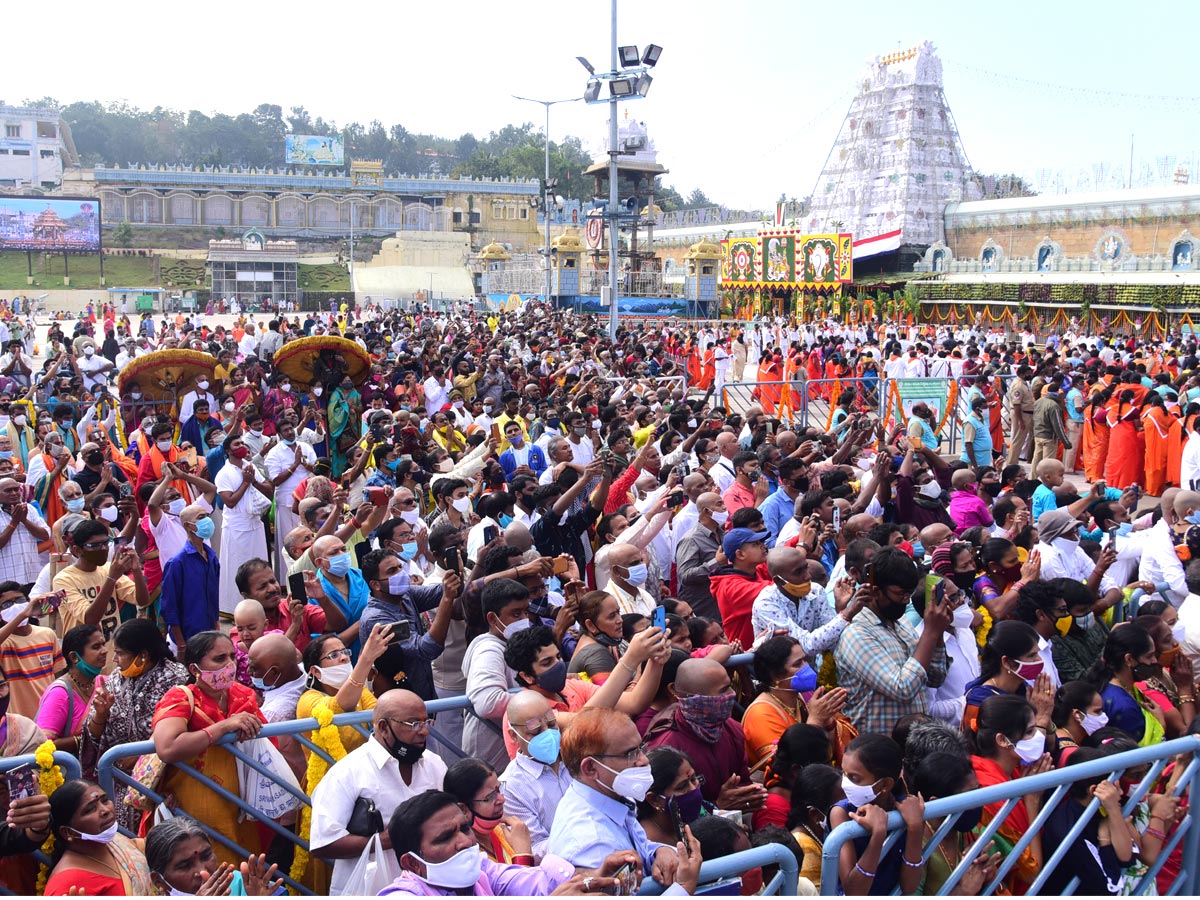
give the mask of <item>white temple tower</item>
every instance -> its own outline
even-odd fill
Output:
[[[942,87],[942,65],[929,41],[916,48],[877,57],[869,63],[812,195],[810,211],[803,224],[810,233],[851,231],[856,241],[900,230],[899,244],[923,247],[944,239],[943,212],[947,202],[981,198]]]

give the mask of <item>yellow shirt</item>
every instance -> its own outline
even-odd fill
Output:
[[[298,701],[296,719],[312,717],[314,710],[320,707],[329,709],[335,716],[344,712],[336,702],[336,698],[316,689],[311,689],[304,692]],[[339,726],[339,734],[345,750],[349,752],[363,745],[367,739],[351,725]],[[376,699],[369,689],[364,688],[360,701],[355,711],[373,710],[376,704]],[[306,759],[310,752],[306,747],[305,751]]]
[[[226,365],[219,363],[214,367],[214,380],[223,382],[228,381],[232,372],[235,367],[233,363]]]
[[[58,612],[60,618],[61,630],[64,635],[74,626],[85,624],[84,617],[90,605],[99,594],[108,576],[109,564],[104,564],[91,573],[82,571],[74,565],[68,566],[55,576],[52,584],[55,591],[65,591],[65,595]],[[111,595],[98,623],[105,637],[109,672],[116,665],[111,636],[121,622],[136,615],[136,591],[133,581],[127,576],[123,576],[116,581]]]

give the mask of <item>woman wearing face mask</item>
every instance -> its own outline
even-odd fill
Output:
[[[172,766],[176,761],[202,767],[206,775],[221,785],[239,784],[235,759],[225,748],[213,745],[227,734],[235,734],[237,740],[253,740],[265,722],[252,689],[237,682],[235,649],[229,638],[219,631],[205,631],[190,637],[184,651],[184,662],[191,680],[188,685],[170,688],[156,707],[151,727],[156,753],[167,767],[158,790],[174,796],[187,813],[255,854],[259,849],[259,833],[254,819],[239,821],[239,808]],[[242,860],[222,845],[216,850],[221,860],[236,865]]]
[[[83,780],[73,780],[61,785],[50,798],[52,833],[55,839],[55,854],[52,870],[45,887],[45,896],[135,896],[152,894],[154,887],[140,843],[117,833],[118,823],[113,802],[99,786]]]
[[[765,806],[753,813],[752,824],[755,830],[771,826],[782,827],[786,825],[792,807],[796,780],[805,767],[816,764],[827,765],[832,761],[832,747],[829,733],[815,725],[799,723],[791,726],[782,734],[765,774],[764,782],[768,789]]]
[[[1159,672],[1158,653],[1152,635],[1136,621],[1116,626],[1109,634],[1101,656],[1086,673],[1084,680],[1100,691],[1110,726],[1122,729],[1142,746],[1150,746],[1163,740],[1165,732],[1165,716],[1163,710],[1135,685]]]
[[[974,583],[974,591],[977,604],[985,606],[995,622],[1011,616],[1020,589],[1025,584],[1040,577],[1040,554],[1032,551],[1025,562],[1021,562],[1019,550],[1012,542],[1002,538],[991,538],[984,542],[980,551],[980,567],[983,573]]]
[[[674,748],[660,747],[647,753],[653,780],[643,800],[638,803],[637,813],[639,821],[650,840],[672,846],[679,842],[673,816],[677,813],[684,825],[693,826],[702,817],[713,813],[714,807],[703,799],[701,789],[704,783],[703,776],[698,775],[686,754]]]
[[[264,855],[252,856],[240,864],[240,871],[229,863],[219,863],[211,840],[197,823],[183,816],[176,816],[152,827],[145,837],[145,854],[152,882],[161,892],[171,896],[267,896],[285,893],[282,878],[276,878],[277,865],[268,866]]]
[[[842,787],[842,775],[838,770],[826,764],[813,763],[803,767],[796,775],[791,798],[791,805],[786,825],[803,851],[804,861],[800,871],[801,877],[806,878],[816,885],[821,884],[823,843],[828,831],[828,816],[833,805],[846,797]]]
[[[83,743],[82,732],[83,724],[98,688],[103,686],[104,679],[99,677],[108,659],[103,634],[99,627],[85,624],[72,627],[63,638],[62,653],[67,665],[67,672],[52,684],[43,695],[35,720],[48,739],[53,740],[57,749],[79,756]]]
[[[117,671],[110,675],[97,691],[97,696],[82,730],[84,772],[88,772],[108,749],[119,744],[148,740],[151,736],[153,715],[157,705],[169,689],[186,684],[188,677],[186,668],[176,661],[159,629],[148,619],[138,618],[122,623],[113,634],[114,659]],[[142,811],[124,805],[122,792],[118,792],[116,800],[117,813],[122,825],[132,830],[137,830]]]
[[[616,598],[604,591],[594,591],[583,595],[578,602],[576,621],[580,629],[581,636],[570,662],[568,671],[572,674],[586,674],[593,682],[602,683],[617,666],[626,646],[623,640],[622,621],[620,610]]]
[[[1091,685],[1083,681],[1072,681],[1064,684],[1056,691],[1053,718],[1056,731],[1058,750],[1054,760],[1055,766],[1061,768],[1075,751],[1086,742],[1091,735],[1108,724],[1108,717],[1103,708],[1103,702],[1099,692]]]
[[[327,431],[330,439],[332,474],[338,480],[348,467],[346,452],[360,441],[359,424],[362,408],[361,396],[354,386],[353,382],[347,377],[342,380],[330,394],[326,410]]]
[[[495,769],[486,761],[475,758],[463,758],[454,763],[445,773],[443,789],[465,806],[472,818],[472,830],[477,843],[488,858],[497,863],[533,866],[535,862],[529,829],[518,816],[504,814],[505,800]]]
[[[979,788],[979,782],[969,758],[958,753],[935,751],[923,758],[916,772],[914,788],[926,801],[954,796]],[[925,877],[920,893],[927,895],[937,894],[975,840],[975,833],[981,817],[981,809],[964,810],[928,860]],[[953,892],[968,895],[977,895],[995,876],[996,869],[1002,857],[999,853],[978,855],[962,877]],[[925,825],[926,836],[931,839],[945,819],[931,819]]]
[[[956,542],[948,544],[944,544],[933,549],[930,556],[932,572],[954,583],[963,594],[974,598],[975,583],[978,577],[973,545],[966,542]]]
[[[1160,617],[1151,615],[1138,615],[1133,623],[1149,632],[1154,641],[1159,661],[1154,672],[1136,683],[1137,688],[1163,711],[1167,740],[1184,735],[1196,716],[1195,685],[1192,663],[1183,650],[1176,635]]]
[[[888,895],[898,887],[903,895],[915,893],[923,875],[924,801],[918,797],[905,795],[901,778],[903,751],[891,738],[876,733],[857,737],[847,748],[842,761],[842,786],[847,798],[834,804],[829,813],[829,830],[845,822],[855,821],[867,830],[868,836],[843,844],[838,862],[840,880],[847,895]],[[885,855],[882,850],[887,833],[887,818],[890,811],[899,811],[906,827],[905,839],[896,842]]]
[[[976,680],[967,685],[966,708],[963,719],[964,729],[973,730],[982,704],[989,698],[1000,695],[1015,695],[1030,701],[1036,710],[1036,722],[1050,742],[1049,749],[1054,750],[1052,724],[1053,688],[1039,652],[1039,639],[1036,631],[1026,623],[1011,620],[998,623],[992,628],[980,657],[980,675]]]
[[[981,787],[1007,783],[1017,778],[1048,771],[1053,768],[1050,755],[1045,752],[1045,733],[1036,725],[1034,707],[1022,698],[1008,694],[988,698],[980,708],[975,734],[976,754],[970,757]],[[1042,792],[1026,794],[1007,817],[997,833],[1010,847],[1027,833],[1042,804]],[[1013,893],[1024,893],[1025,886],[1036,877],[1044,861],[1041,836],[1037,834],[1018,860],[1005,883]],[[981,823],[986,826],[1005,804],[1000,801],[984,806]]]
[[[376,660],[386,651],[392,640],[392,632],[381,624],[376,623],[362,648],[357,663],[352,665],[350,651],[335,633],[326,634],[312,640],[305,649],[302,660],[303,667],[308,674],[308,688],[301,696],[297,704],[297,718],[310,718],[318,707],[329,708],[335,715],[345,712],[373,710],[376,704],[376,697],[366,685]],[[367,738],[351,725],[338,727],[343,745],[348,752],[364,744]]]
[[[848,696],[844,688],[817,688],[817,674],[799,642],[794,638],[785,635],[769,638],[755,650],[753,665],[755,679],[759,686],[759,692],[747,708],[742,720],[748,764],[755,770],[769,764],[781,737],[790,727],[800,723],[808,723],[828,733],[835,764],[839,763],[847,745],[859,734],[841,711]],[[781,775],[772,765],[767,771],[766,785],[769,790]],[[785,813],[781,806],[779,819],[765,824],[782,824]]]

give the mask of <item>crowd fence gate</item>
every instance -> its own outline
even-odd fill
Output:
[[[766,896],[796,896],[799,874],[797,859],[793,852],[781,844],[769,844],[703,862],[700,869],[697,895],[705,894],[704,886],[738,877],[749,869],[774,865],[778,865],[780,869],[760,893]],[[665,888],[648,875],[642,882],[640,895],[659,895]],[[721,894],[730,893],[722,889]]]
[[[965,852],[937,894],[942,896],[953,891],[971,865],[1026,794],[1045,793],[1041,809],[1001,863],[994,878],[982,888],[983,896],[993,895],[1060,804],[1074,782],[1101,777],[1115,783],[1127,769],[1150,766],[1123,807],[1127,817],[1146,795],[1174,756],[1200,752],[1200,736],[1189,736],[1030,776],[928,802],[925,808],[925,821],[936,827],[922,854],[922,862],[927,864],[963,812],[998,803],[1004,804]],[[1181,869],[1166,894],[1195,895],[1200,888],[1200,828],[1194,827],[1193,806],[1197,779],[1200,774],[1200,760],[1192,756],[1170,793],[1188,800],[1188,812],[1169,835],[1154,863],[1126,893],[1134,895],[1146,893],[1169,857],[1182,844]],[[823,844],[821,895],[834,896],[842,893],[838,868],[841,849],[847,843],[867,835],[865,828],[854,822],[844,822],[830,833]],[[1099,801],[1092,797],[1072,828],[1056,847],[1044,846],[1044,864],[1025,894],[1037,896],[1099,809]],[[887,854],[904,837],[906,829],[898,811],[888,814],[888,834],[880,855]],[[1081,880],[1077,874],[1067,883],[1063,896],[1073,895]]]

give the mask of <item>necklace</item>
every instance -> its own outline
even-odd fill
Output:
[[[801,822],[800,828],[821,847],[823,848],[823,839],[817,836],[809,826]]]
[[[101,859],[99,855],[84,852],[80,850],[73,850],[76,854],[87,859],[116,876],[119,881],[124,881],[122,873],[119,867]],[[112,853],[107,845],[101,845],[101,848],[111,861],[113,858]]]
[[[90,687],[94,687],[94,680],[91,686],[87,687],[81,685],[74,671],[69,671],[68,676],[78,694],[85,699],[90,697],[92,692]]]

